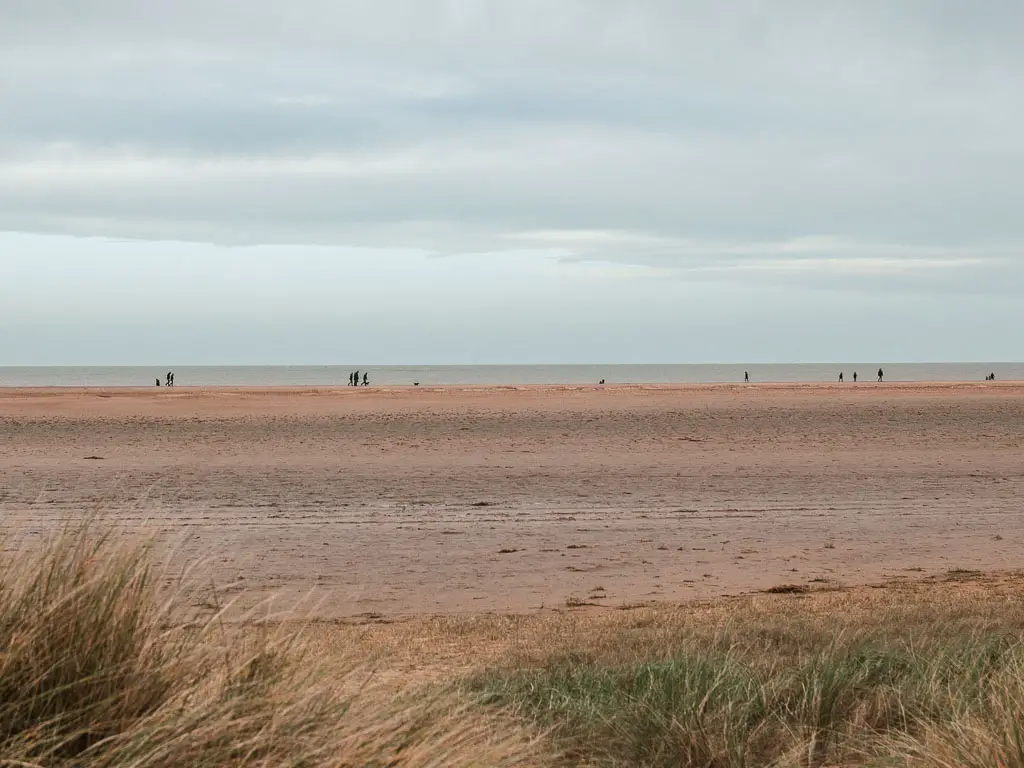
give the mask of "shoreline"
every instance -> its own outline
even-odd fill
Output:
[[[729,391],[784,390],[805,391],[823,390],[846,391],[894,391],[910,389],[935,390],[978,389],[1024,389],[1024,380],[981,381],[966,380],[918,381],[902,380],[878,382],[871,380],[854,382],[818,381],[794,382],[782,381],[744,382],[612,382],[604,384],[589,383],[501,384],[431,384],[427,385],[389,384],[352,387],[342,383],[327,385],[178,385],[172,387],[104,385],[67,386],[63,385],[15,386],[0,386],[0,395],[10,395],[47,393],[56,394],[175,394],[229,393],[268,394],[403,392],[469,391],[484,392],[525,391],[529,392],[568,391],[602,392],[627,390],[674,391]]]

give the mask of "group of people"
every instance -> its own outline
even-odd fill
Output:
[[[877,373],[877,382],[883,382],[884,372],[880,367]],[[749,376],[749,372],[745,371],[744,374],[744,382],[748,384],[750,380]],[[838,378],[839,383],[844,383],[844,373],[840,371]],[[858,373],[854,370],[852,377],[854,383],[858,382]],[[991,374],[991,378],[986,377],[986,380],[994,380],[994,374]]]
[[[358,370],[350,374],[348,385],[351,386],[369,386],[368,372],[362,372],[362,378],[360,378],[360,372]]]
[[[882,369],[880,368],[877,373],[877,382],[883,382],[884,373]],[[858,378],[858,373],[854,370],[852,377],[853,382],[857,384]],[[840,371],[838,378],[839,383],[844,383],[844,373]]]
[[[174,376],[173,372],[168,372],[166,376],[166,386],[170,387],[174,386]],[[156,386],[159,387],[161,386],[161,381],[158,377],[156,380]]]
[[[883,382],[884,376],[884,372],[882,368],[879,368],[877,372],[877,382]],[[996,377],[994,372],[989,374],[985,378],[986,381],[995,381]],[[839,383],[844,383],[844,373],[840,371],[838,378]],[[854,383],[858,382],[858,373],[854,371],[852,377]],[[749,372],[744,372],[744,379],[745,383],[749,383]]]

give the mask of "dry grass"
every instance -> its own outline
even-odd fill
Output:
[[[8,560],[0,566],[0,765],[41,766],[528,766],[532,765],[747,766],[1024,766],[1024,590],[1021,576],[989,577],[961,570],[931,581],[846,590],[827,588],[674,606],[652,605],[623,610],[580,607],[525,616],[428,617],[391,624],[342,624],[255,619],[228,625],[220,613],[186,614],[177,588],[169,590],[151,570],[148,552],[83,528],[65,533],[38,552]]]
[[[468,708],[450,689],[413,690],[381,684],[350,655],[327,669],[309,649],[293,626],[253,621],[242,632],[224,625],[217,614],[183,619],[176,595],[160,596],[145,548],[120,546],[110,537],[85,528],[64,533],[42,551],[5,561],[0,569],[0,766],[224,766],[521,765],[533,763],[534,746],[521,729],[493,714]]]
[[[484,707],[511,715],[548,735],[548,765],[797,766],[1001,766],[1024,768],[1015,712],[1024,712],[1024,652],[1019,643],[1024,626],[1024,576],[955,573],[929,580],[847,589],[825,586],[803,593],[759,594],[746,597],[684,604],[559,610],[527,615],[479,615],[426,617],[381,624],[314,624],[308,636],[325,658],[353,647],[393,675],[427,681],[465,679],[468,694]]]

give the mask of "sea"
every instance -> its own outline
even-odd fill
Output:
[[[752,383],[835,382],[841,371],[848,383],[856,371],[860,381],[874,381],[881,366],[888,382],[982,381],[993,372],[997,381],[1024,381],[1024,363],[859,363],[727,364],[648,364],[412,366],[195,366],[33,367],[0,367],[0,387],[133,387],[154,386],[157,377],[163,382],[168,371],[174,372],[176,386],[209,387],[336,386],[346,384],[351,371],[367,372],[371,386],[434,386],[595,384],[604,379],[608,384],[741,383],[747,371]]]

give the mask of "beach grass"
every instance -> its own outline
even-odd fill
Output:
[[[349,658],[327,665],[304,650],[301,628],[253,619],[240,627],[222,622],[222,612],[194,611],[152,566],[148,547],[120,544],[115,536],[85,527],[67,530],[35,552],[6,556],[0,570],[0,766],[353,766],[530,765],[532,745],[512,722],[496,728],[494,715],[468,706],[442,686],[423,691],[374,685],[373,673]]]
[[[734,768],[745,766],[1024,766],[1024,646],[1021,642],[1021,607],[1017,601],[973,613],[970,606],[938,611],[924,604],[911,612],[898,604],[869,616],[799,616],[787,611],[777,618],[732,616],[722,624],[679,626],[657,649],[631,638],[607,636],[581,651],[561,650],[539,664],[495,666],[472,677],[469,686],[485,705],[501,708],[547,732],[552,745],[573,765]]]
[[[627,610],[579,608],[529,616],[440,617],[375,626],[329,625],[251,614],[246,621],[226,621],[227,606],[199,609],[176,581],[154,567],[150,549],[86,525],[66,530],[34,551],[5,555],[0,571],[0,766],[705,766],[946,766],[1024,768],[1024,597],[1018,580],[986,586],[983,574],[954,572],[926,584],[856,592],[837,589],[767,595],[688,606],[650,606]]]

